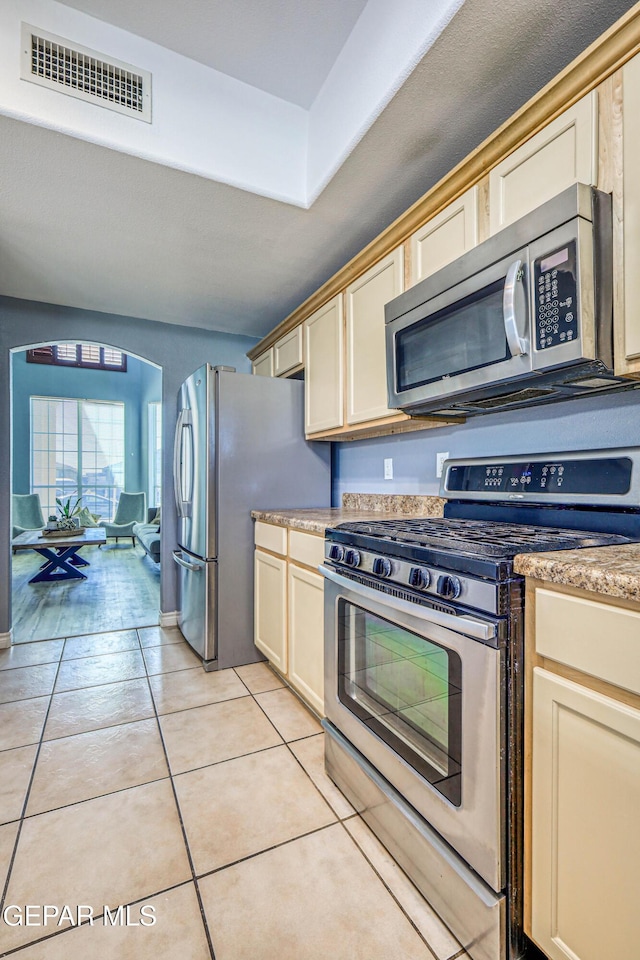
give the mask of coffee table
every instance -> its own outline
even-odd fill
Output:
[[[86,575],[76,568],[90,566],[89,562],[78,554],[82,547],[90,545],[101,545],[106,543],[106,534],[104,528],[87,528],[80,534],[55,537],[44,537],[40,531],[28,531],[17,536],[12,542],[12,550],[32,549],[45,559],[45,563],[29,583],[56,583],[70,580],[87,579]]]

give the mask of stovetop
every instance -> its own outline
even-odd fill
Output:
[[[508,560],[520,553],[560,550],[626,543],[630,539],[617,535],[588,531],[513,523],[505,523],[482,520],[447,518],[431,518],[427,519],[389,520],[341,523],[335,528],[343,534],[352,534],[351,541],[357,546],[360,537],[375,538],[384,542],[384,552],[388,554],[396,553],[400,556],[405,554],[404,546],[413,548],[411,555],[416,556],[415,549],[450,551],[458,555]]]

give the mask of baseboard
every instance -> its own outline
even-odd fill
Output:
[[[10,647],[13,641],[12,636],[12,629],[8,632],[4,633],[0,633],[0,649],[4,649]]]
[[[159,616],[160,618],[160,626],[165,628],[177,626],[178,624],[178,611],[174,611],[172,612],[160,612]]]

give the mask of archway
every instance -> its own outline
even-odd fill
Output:
[[[11,348],[11,487],[13,494],[39,493],[46,519],[57,498],[63,502],[80,500],[85,525],[112,520],[121,491],[142,491],[149,509],[142,518],[144,526],[159,509],[162,480],[162,367],[146,358],[125,350],[120,344],[83,338],[82,343],[59,337],[54,344],[41,342]],[[30,582],[42,559],[31,548],[14,552],[12,564],[12,640],[18,642],[120,630],[159,623],[161,606],[160,543],[163,528],[159,523],[132,539],[108,540],[104,548],[82,548],[86,578],[59,582]]]

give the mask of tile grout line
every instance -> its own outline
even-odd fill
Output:
[[[438,956],[418,927],[415,922],[409,915],[398,898],[377,869],[372,861],[361,847],[348,829],[342,820],[340,824],[356,848],[365,860],[407,920],[414,929],[420,938],[434,958],[434,960],[438,960]],[[453,960],[457,957],[461,954],[457,953],[448,960]],[[356,813],[356,816],[364,823],[361,816]]]
[[[44,734],[48,720],[53,698],[53,693],[57,679],[64,649],[65,638],[61,651],[56,672],[49,697],[49,702],[43,722],[39,740],[37,746],[29,779],[23,803],[18,827],[11,857],[9,863],[7,874],[0,898],[0,912],[4,909],[5,901],[9,886],[15,860],[17,849],[23,826],[31,790],[39,757],[43,742]]]
[[[149,675],[147,672],[147,681],[156,721],[169,776],[169,780],[186,852],[203,925],[211,958],[211,960],[216,960],[213,943],[198,883],[197,876],[190,849],[172,772],[161,726],[160,719],[154,697]]]
[[[270,846],[221,865],[197,875],[197,879],[201,880],[222,872],[227,869],[252,860],[265,854],[337,826],[339,821],[334,821],[306,831],[305,833],[274,843]]]

